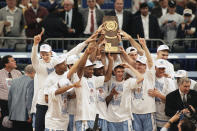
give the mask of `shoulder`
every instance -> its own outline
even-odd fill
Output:
[[[14,69],[12,72],[19,74],[20,74],[22,73],[18,70]]]
[[[177,96],[177,95],[179,92],[178,88],[177,90],[173,91],[166,96],[166,98],[170,98],[169,99],[174,97]]]

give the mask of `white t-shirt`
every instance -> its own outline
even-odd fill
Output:
[[[165,96],[176,89],[174,83],[172,79],[163,77],[161,78],[157,78],[156,76],[155,84],[155,88],[159,90],[157,91],[160,91],[161,94]],[[169,119],[170,118],[166,116],[165,113],[165,103],[162,102],[161,99],[156,97],[155,99],[156,105],[156,123],[158,127],[163,127],[165,124]]]
[[[77,101],[76,116],[76,121],[81,120],[95,120],[96,114],[97,113],[96,106],[96,87],[99,87],[103,85],[104,83],[104,76],[100,76],[98,77],[92,76],[92,78],[87,78],[83,76],[81,79],[81,87],[79,88],[75,88],[76,97]]]
[[[37,46],[33,45],[32,50],[31,58],[32,64],[33,66],[36,71],[38,79],[38,91],[39,89],[38,94],[38,96],[37,103],[41,105],[47,105],[47,103],[45,101],[44,90],[44,88],[45,84],[44,86],[47,77],[50,73],[54,71],[53,58],[53,56],[48,64],[44,60],[40,59],[39,60],[38,53],[38,44]],[[65,57],[65,58],[71,55],[78,54],[84,49],[86,45],[85,42],[83,42],[79,44],[74,48],[67,53],[62,55]]]
[[[140,91],[133,91],[131,96],[132,97],[131,104],[131,112],[137,114],[144,114],[156,112],[155,98],[148,95],[148,90],[150,89],[154,89],[155,80],[155,76],[153,68],[153,66],[151,70],[147,69],[145,73],[143,74],[144,78],[143,82],[142,82]]]
[[[130,78],[126,80],[124,80],[120,82],[116,81],[115,77],[112,77],[110,81],[109,82],[109,94],[114,87],[115,89],[118,93],[117,95],[114,95],[108,106],[107,115],[107,120],[111,122],[122,122],[126,120],[132,119],[131,106],[131,93],[132,89],[135,89],[141,85],[139,85],[136,83],[136,79],[134,78]]]
[[[75,115],[76,113],[76,107],[77,109],[76,105],[77,103],[76,98],[72,99],[68,99],[68,113],[72,115]],[[77,73],[74,73],[71,79],[71,83],[73,83],[73,84],[77,82],[78,80],[79,82],[79,79],[77,75]],[[73,90],[69,92],[68,95],[73,95],[75,92],[75,90]]]
[[[55,95],[56,90],[59,88],[57,82],[58,84],[59,79],[56,79],[56,83],[52,85],[49,86],[48,97],[48,108],[47,112],[45,116],[45,128],[57,130],[64,130],[66,131],[68,126],[69,120],[69,118],[67,108],[67,92],[63,93],[64,94]],[[70,81],[63,76],[62,77],[63,81],[64,79],[64,85],[71,85]]]
[[[49,91],[51,86],[57,83],[57,81],[61,80],[63,78],[67,78],[67,74],[68,72],[63,73],[65,74],[59,75],[55,73],[57,72],[53,71],[47,78],[45,83],[44,90],[44,95],[48,95],[48,91]]]
[[[107,112],[107,105],[105,100],[108,94],[108,88],[107,83],[103,83],[105,84],[100,87],[96,87],[96,107],[98,112],[96,113],[99,114],[99,118],[104,119],[106,120]]]
[[[166,60],[165,59],[166,68],[165,73],[169,75],[171,78],[174,78],[174,73],[175,75],[174,68],[173,64]],[[157,59],[156,57],[158,56],[153,56],[152,59],[153,57],[153,62],[155,68],[155,63]]]

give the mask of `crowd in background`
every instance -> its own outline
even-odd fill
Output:
[[[137,38],[137,34],[146,39],[163,39],[169,44],[173,39],[178,38],[194,38],[197,36],[196,29],[196,0],[177,0],[179,1],[171,0],[150,0],[146,1],[140,0],[136,0],[132,1],[132,5],[130,9],[124,9],[124,0],[114,0],[114,9],[105,9],[105,10],[101,8],[105,0],[87,0],[87,4],[88,8],[81,8],[80,1],[74,0],[62,0],[64,1],[56,0],[48,0],[44,1],[32,0],[23,0],[19,1],[13,0],[6,0],[6,2],[1,0],[1,4],[0,17],[0,27],[1,36],[10,37],[22,37],[20,36],[32,37],[40,33],[43,27],[46,30],[42,39],[44,40],[47,38],[60,38],[83,37],[87,37],[91,35],[102,23],[103,17],[107,15],[113,16],[117,16],[119,25],[119,29],[123,30],[129,34],[134,38]],[[1,48],[15,48],[15,43],[22,43],[33,44],[29,41],[19,40],[10,40],[10,39],[0,43]]]

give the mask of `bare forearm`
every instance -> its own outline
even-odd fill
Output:
[[[105,76],[105,82],[109,81],[111,78],[112,72],[113,60],[110,60],[109,63],[107,72]]]
[[[146,54],[149,70],[153,65],[153,63],[151,55],[148,48],[146,47],[148,46],[143,46],[144,52],[145,50],[145,56]]]
[[[63,94],[65,92],[71,88],[73,88],[73,85],[69,85],[71,86],[62,87],[64,88],[59,88],[55,91],[55,95]]]
[[[105,102],[106,100],[107,106],[109,104],[113,97],[113,96],[112,92],[110,95],[106,97]]]
[[[131,45],[137,49],[138,53],[142,56],[143,54],[143,50],[139,44],[131,37],[130,37],[129,41]]]

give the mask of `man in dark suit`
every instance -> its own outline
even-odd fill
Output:
[[[83,23],[84,29],[85,29],[83,33],[85,37],[86,35],[87,37],[96,31],[97,29],[102,23],[103,18],[104,14],[102,11],[96,8],[95,9],[96,4],[96,0],[87,0],[87,2],[88,8],[81,10],[81,11],[83,18],[84,22]]]
[[[72,0],[64,0],[63,7],[64,5],[64,10],[60,12],[60,16],[66,24],[68,28],[68,35],[67,33],[66,37],[78,37],[82,34],[83,30],[83,21],[82,16],[77,10],[73,8],[74,6],[74,1]]]
[[[131,28],[132,23],[132,19],[133,17],[131,12],[124,10],[123,9],[124,5],[124,1],[122,0],[115,0],[114,6],[114,10],[111,11],[106,14],[106,15],[113,16],[117,16],[119,24],[119,29],[123,30],[124,31],[130,35],[132,35],[132,26]]]
[[[184,114],[188,113],[189,111],[190,113],[189,108],[193,110],[195,113],[197,110],[197,92],[193,90],[190,89],[190,85],[191,83],[190,79],[189,79],[185,77],[181,78],[178,84],[179,87],[180,88],[170,93],[166,96],[165,113],[167,116],[171,117],[175,115],[178,111],[180,111]],[[172,123],[171,127],[171,131],[178,131],[177,126],[178,121],[177,123]]]
[[[140,5],[140,9],[141,15],[137,16],[136,17],[134,20],[135,24],[133,24],[133,26],[135,33],[134,32],[134,36],[136,39],[138,34],[141,35],[139,36],[144,38],[147,39],[155,38],[153,39],[159,38],[161,37],[161,33],[157,18],[153,17],[155,16],[149,15],[148,7],[147,3],[143,3]]]

